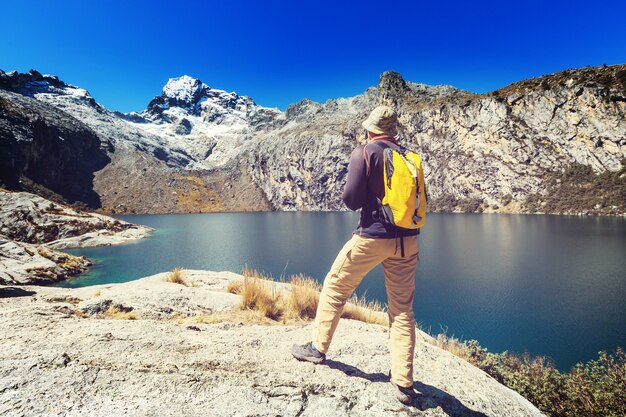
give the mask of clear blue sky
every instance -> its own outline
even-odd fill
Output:
[[[210,86],[249,95],[259,104],[282,108],[305,97],[318,101],[357,94],[377,82],[380,72],[391,69],[398,71],[408,80],[432,84],[449,84],[476,92],[486,92],[519,80],[574,67],[626,63],[626,1],[533,0],[527,1],[370,1],[211,1],[148,1],[86,0],[74,1],[0,0],[0,69],[26,71],[32,68],[44,73],[56,74],[65,81],[85,88],[101,103],[113,110],[136,111],[144,109],[151,98],[159,93],[168,78],[186,74],[199,78]]]

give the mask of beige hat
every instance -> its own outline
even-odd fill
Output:
[[[372,111],[367,119],[361,123],[366,130],[375,134],[388,134],[394,137],[397,133],[397,116],[393,108],[386,106],[379,106],[372,110]]]

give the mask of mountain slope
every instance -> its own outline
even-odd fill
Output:
[[[216,169],[207,166],[194,152],[196,144],[178,138],[147,131],[97,103],[86,91],[64,83],[55,77],[32,71],[26,74],[0,72],[0,92],[7,97],[0,105],[0,122],[7,127],[0,134],[0,146],[13,142],[14,118],[26,120],[42,119],[47,129],[57,133],[53,138],[46,138],[47,142],[67,144],[61,130],[71,122],[90,132],[91,136],[98,139],[108,161],[96,165],[90,173],[90,184],[81,183],[76,187],[96,195],[97,199],[76,199],[62,186],[53,189],[58,199],[73,203],[79,201],[91,207],[114,213],[150,213],[257,210],[269,208],[263,195],[251,181],[247,172],[240,170],[237,159],[231,159],[229,164]],[[19,180],[12,180],[7,174],[0,178],[5,185],[11,188],[39,192],[42,187],[49,188],[45,182],[31,172],[22,172],[27,165],[19,162],[18,155],[32,155],[24,140],[17,146],[6,147],[10,160],[18,160],[15,165],[6,171],[19,171]],[[97,155],[92,152],[84,154],[77,153],[77,157],[92,166]],[[63,183],[68,184],[75,180],[70,171],[63,173]],[[81,138],[85,141],[89,138],[84,135],[77,135],[78,149],[82,147]],[[251,200],[243,200],[239,190],[246,190]],[[36,169],[43,176],[47,175],[48,169]],[[55,161],[57,154],[47,155]],[[31,132],[25,137],[36,138]],[[22,103],[19,109],[13,102]]]
[[[480,202],[482,206],[503,207],[509,198],[514,203],[523,203],[529,195],[544,192],[549,178],[575,164],[591,166],[597,173],[620,170],[626,153],[626,65],[606,68],[590,68],[567,71],[514,84],[491,93],[477,96],[458,97],[453,100],[428,105],[407,99],[402,106],[405,136],[428,156],[429,168],[428,179],[432,197],[445,207],[445,201],[471,199]],[[610,213],[617,214],[626,212],[624,204]]]
[[[250,166],[274,207],[281,209],[336,209],[342,207],[339,190],[343,184],[350,150],[364,138],[360,123],[375,104],[385,103],[397,106],[401,125],[399,137],[400,142],[423,153],[432,209],[470,211],[530,211],[525,202],[531,196],[542,195],[555,178],[574,164],[592,166],[596,173],[620,170],[626,153],[626,65],[612,67],[572,70],[514,84],[492,93],[479,95],[452,89],[443,90],[438,94],[425,94],[393,72],[383,73],[377,88],[350,99],[331,100],[322,105],[308,102],[300,104],[306,110],[297,112],[297,117],[287,117],[287,123],[264,137]],[[585,212],[620,214],[626,212],[626,195],[620,193],[621,204],[606,206],[601,193],[584,207]],[[560,208],[566,212],[577,204]],[[359,103],[353,108],[345,103]],[[534,210],[541,211],[542,206],[535,206]]]
[[[107,212],[146,212],[150,213],[257,210],[345,210],[340,198],[351,150],[365,138],[360,123],[375,105],[385,103],[396,106],[401,121],[399,141],[423,154],[432,210],[448,211],[579,212],[606,214],[626,214],[626,179],[619,175],[607,180],[598,176],[621,170],[626,153],[626,64],[617,66],[576,69],[519,82],[488,94],[475,94],[447,86],[430,86],[405,81],[398,73],[385,72],[377,85],[356,96],[317,103],[307,99],[289,106],[285,112],[256,105],[251,98],[215,89],[188,75],[171,79],[142,113],[122,114],[105,109],[84,90],[35,71],[25,74],[0,72],[0,87],[5,101],[0,101],[0,128],[4,124],[0,145],[10,150],[12,165],[5,163],[2,180],[7,186],[36,190],[39,185],[51,190],[50,185],[32,173],[17,155],[32,153],[27,147],[10,145],[30,111],[58,131],[68,124],[81,124],[85,145],[95,133],[105,159],[96,161],[98,153],[79,153],[91,169],[92,180],[75,187],[92,195],[77,197],[62,186],[53,189],[68,201],[80,201]],[[594,170],[575,183],[563,184],[581,164]],[[22,174],[17,180],[6,173],[11,169]],[[36,134],[29,130],[21,136],[33,138]]]

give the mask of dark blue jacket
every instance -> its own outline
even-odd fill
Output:
[[[354,233],[365,237],[376,238],[393,238],[401,236],[411,236],[419,234],[419,230],[399,230],[383,224],[379,219],[377,197],[382,200],[384,195],[383,162],[383,150],[388,147],[399,148],[396,142],[389,138],[380,138],[375,140],[371,140],[365,145],[360,145],[352,152],[348,168],[347,180],[343,192],[342,198],[347,207],[353,210],[361,209],[359,224]]]

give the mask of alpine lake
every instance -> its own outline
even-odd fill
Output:
[[[420,259],[416,273],[415,317],[420,327],[432,334],[443,332],[463,340],[474,339],[492,352],[510,351],[550,356],[561,370],[597,357],[598,352],[626,345],[626,219],[613,217],[487,214],[440,214],[430,213],[419,237]],[[56,285],[70,287],[125,282],[179,267],[241,273],[244,265],[279,278],[289,279],[289,275],[303,273],[322,282],[337,253],[350,237],[356,226],[359,214],[351,212],[262,212],[258,213],[216,213],[181,215],[135,215],[118,217],[129,222],[147,225],[156,229],[151,237],[127,245],[67,250],[72,254],[86,256],[95,264],[83,275]],[[367,275],[357,290],[357,295],[386,303],[383,271],[380,265]]]

